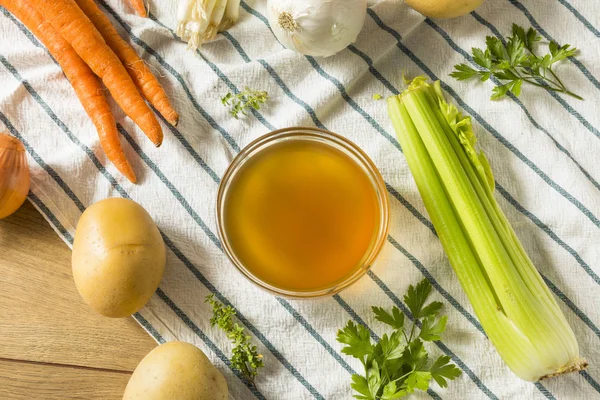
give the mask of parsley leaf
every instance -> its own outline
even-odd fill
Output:
[[[431,372],[423,371],[414,371],[407,377],[406,381],[407,389],[412,392],[415,388],[426,392],[429,387],[429,381],[431,380],[432,376]]]
[[[458,80],[466,80],[471,78],[479,74],[480,73],[476,70],[465,64],[457,64],[459,65],[455,65],[455,71],[454,71],[449,75],[451,76]]]
[[[401,357],[403,353],[402,338],[402,331],[394,331],[389,337],[385,333],[381,338],[379,344],[381,345],[382,355],[388,360],[393,360]]]
[[[395,381],[392,381],[387,384],[384,388],[381,398],[383,400],[387,400],[398,399],[405,396],[409,393],[406,389],[402,388],[398,390],[397,391],[397,386]]]
[[[346,327],[338,332],[337,339],[340,343],[348,345],[342,349],[342,353],[349,355],[362,360],[366,356],[373,352],[373,347],[368,329],[361,325],[355,325],[352,321],[348,321]]]
[[[372,307],[372,310],[375,315],[375,319],[381,322],[390,326],[396,330],[402,330],[404,327],[404,316],[401,312],[397,307],[393,307],[391,314],[387,312],[381,307]]]
[[[433,302],[424,308],[424,304],[432,290],[431,285],[427,280],[423,280],[414,287],[410,285],[407,293],[404,297],[404,301],[409,308],[414,318],[419,319],[433,315],[437,315],[443,304],[439,302]]]
[[[366,378],[362,376],[357,374],[352,374],[352,382],[351,386],[359,395],[353,396],[358,399],[363,399],[374,400],[375,398],[371,393],[369,388],[368,383]]]
[[[436,341],[441,339],[441,334],[445,331],[447,320],[447,316],[443,316],[437,320],[434,316],[429,316],[423,320],[419,336],[422,340],[427,341]]]
[[[512,29],[512,35],[503,40],[493,36],[486,37],[486,49],[472,48],[472,57],[477,69],[463,63],[455,65],[455,70],[449,75],[458,80],[465,80],[476,78],[483,82],[494,76],[497,80],[497,86],[493,89],[491,99],[495,100],[503,98],[509,93],[520,96],[522,84],[525,83],[552,91],[566,94],[581,100],[580,96],[568,90],[561,80],[553,70],[553,66],[557,63],[575,55],[578,50],[567,44],[562,46],[552,40],[548,45],[549,54],[537,55],[536,50],[537,44],[541,39],[536,30],[530,27],[526,32],[523,27],[513,24]]]
[[[337,332],[337,341],[343,344],[342,352],[360,360],[364,367],[364,375],[353,374],[351,386],[354,391],[354,398],[364,400],[387,400],[400,399],[417,390],[427,391],[433,378],[440,386],[447,387],[447,381],[458,377],[461,371],[452,364],[449,357],[443,355],[431,363],[423,342],[439,340],[446,327],[447,316],[437,317],[443,304],[436,302],[426,303],[431,291],[431,285],[426,279],[414,286],[410,285],[404,300],[409,310],[410,326],[406,326],[405,316],[397,306],[388,311],[380,307],[371,307],[375,318],[394,330],[390,333],[385,333],[375,344],[371,338],[370,331],[362,325],[349,321],[345,327]],[[421,327],[418,335],[413,335],[419,326]]]
[[[455,365],[450,363],[450,357],[444,355],[439,357],[432,365],[430,371],[434,380],[438,383],[439,386],[443,388],[447,387],[447,380],[452,380],[460,376],[461,372]]]

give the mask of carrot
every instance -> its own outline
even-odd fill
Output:
[[[169,123],[176,125],[179,117],[177,113],[172,107],[166,94],[161,85],[144,62],[130,45],[123,40],[110,21],[101,11],[93,0],[75,0],[81,9],[87,16],[101,34],[108,45],[115,53],[126,68],[133,81],[139,90],[144,96]]]
[[[47,21],[24,0],[0,0],[0,4],[8,10],[26,26],[47,48],[52,56],[62,68],[66,76],[71,83],[85,110],[96,127],[102,147],[108,158],[124,176],[134,183],[136,182],[135,174],[122,149],[115,121],[108,102],[104,95],[102,86],[99,80],[88,66],[77,54],[73,49]]]
[[[156,146],[161,146],[163,135],[161,127],[150,109],[139,92],[119,59],[106,43],[99,32],[88,18],[73,0],[28,0],[28,3],[47,19],[50,23],[71,46],[96,75],[100,77],[112,96],[123,110],[144,132]]]
[[[129,2],[133,8],[134,8],[138,15],[145,18],[148,16],[146,8],[143,0],[129,0]]]

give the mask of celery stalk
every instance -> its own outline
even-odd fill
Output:
[[[431,219],[451,264],[487,335],[508,367],[519,377],[529,382],[585,368],[588,364],[579,357],[579,348],[573,332],[556,301],[528,256],[502,211],[493,197],[494,179],[486,157],[475,150],[475,138],[469,117],[463,117],[456,107],[444,101],[438,81],[431,86],[422,76],[414,79],[403,93],[388,99],[388,111],[409,166]]]

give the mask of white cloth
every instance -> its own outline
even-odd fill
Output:
[[[202,47],[200,55],[189,52],[163,25],[174,29],[176,2],[149,2],[155,20],[138,18],[125,1],[108,0],[103,9],[119,17],[113,24],[155,70],[182,118],[175,131],[164,125],[165,141],[158,150],[116,107],[117,120],[137,145],[123,139],[125,150],[141,181],[132,185],[105,159],[95,131],[63,74],[47,53],[28,37],[5,11],[0,17],[0,127],[22,138],[27,146],[32,174],[31,200],[70,246],[82,209],[109,196],[129,196],[147,209],[168,239],[168,265],[158,293],[136,317],[158,341],[184,340],[198,345],[225,375],[232,395],[238,400],[255,397],[225,363],[232,347],[222,332],[208,324],[211,313],[203,299],[211,292],[234,306],[265,360],[256,383],[265,399],[351,399],[350,372],[362,372],[359,363],[341,353],[335,334],[349,319],[362,319],[380,334],[384,328],[372,318],[370,306],[391,307],[410,285],[426,277],[434,284],[433,299],[442,301],[450,322],[441,344],[428,346],[432,355],[450,354],[465,373],[445,390],[432,383],[430,393],[416,394],[415,398],[480,399],[587,399],[600,397],[600,318],[599,295],[600,251],[600,169],[597,163],[600,147],[598,100],[600,93],[600,18],[594,2],[579,0],[488,0],[475,14],[444,21],[428,21],[401,3],[384,1],[373,5],[355,46],[331,58],[312,60],[282,48],[263,21],[266,1],[244,2],[239,22],[225,35]],[[385,102],[372,100],[375,93],[387,96],[402,88],[402,71],[409,76],[423,74],[442,79],[449,99],[473,116],[481,147],[489,158],[498,183],[497,198],[535,264],[546,277],[578,339],[582,354],[591,364],[586,374],[572,374],[536,385],[520,381],[509,371],[477,325],[473,312],[428,223],[426,213],[388,119]],[[238,273],[221,250],[216,236],[215,203],[219,179],[239,149],[274,128],[318,124],[352,139],[372,157],[390,187],[391,237],[372,273],[336,297],[313,301],[285,301],[259,290]],[[580,101],[525,85],[520,100],[489,101],[493,83],[458,82],[448,76],[455,64],[465,62],[471,47],[484,47],[484,38],[495,30],[508,35],[512,23],[543,28],[543,35],[581,48],[580,55],[557,68],[566,85],[587,100]],[[236,121],[219,101],[222,94],[246,87],[267,90],[272,98],[261,111]]]

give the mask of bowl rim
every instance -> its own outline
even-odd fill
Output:
[[[233,159],[226,170],[220,182],[217,195],[216,210],[217,230],[222,249],[236,269],[251,282],[266,291],[277,296],[292,299],[312,299],[326,297],[334,295],[345,289],[357,281],[368,272],[381,252],[388,236],[390,220],[389,202],[386,185],[377,167],[368,155],[356,144],[343,136],[336,133],[318,128],[298,126],[285,128],[272,131],[255,139],[242,149]],[[330,287],[312,291],[293,291],[279,288],[263,281],[246,268],[236,255],[230,245],[224,225],[224,205],[230,185],[235,174],[247,161],[260,152],[263,146],[279,141],[310,137],[331,144],[335,144],[351,154],[352,158],[370,177],[378,199],[380,218],[379,228],[375,239],[359,268]]]

